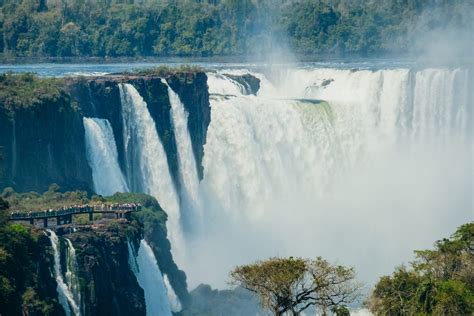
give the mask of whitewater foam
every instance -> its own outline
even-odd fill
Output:
[[[224,76],[209,81],[210,91],[235,96],[211,98],[212,119],[208,131],[203,162],[204,178],[201,184],[204,197],[206,232],[194,239],[196,252],[190,277],[191,283],[207,282],[222,287],[228,273],[235,265],[276,255],[322,256],[355,267],[363,280],[370,282],[412,256],[412,250],[431,246],[432,241],[455,230],[456,226],[470,220],[472,183],[468,170],[473,167],[469,127],[471,123],[467,94],[467,69],[396,69],[374,70],[320,69],[289,69],[279,74],[277,80],[267,78],[256,97],[236,94],[238,87]],[[211,261],[216,268],[211,272],[205,271]],[[423,233],[419,233],[421,221],[425,225]]]
[[[118,192],[129,192],[127,184],[119,166],[118,159],[118,155],[115,140],[112,129],[107,119],[89,118],[84,117],[83,120],[85,131],[86,153],[87,158],[92,170],[92,175],[95,192],[101,195],[108,196]]]

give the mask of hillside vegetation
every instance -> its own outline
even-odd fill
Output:
[[[5,57],[35,57],[96,56],[101,57],[144,56],[262,56],[267,52],[273,52],[279,47],[286,47],[299,54],[359,54],[363,55],[404,53],[416,47],[421,34],[452,29],[471,30],[474,2],[467,0],[450,1],[446,0],[382,0],[378,1],[320,0],[191,0],[175,1],[163,0],[60,0],[55,1],[37,0],[2,0],[0,4],[0,53]]]
[[[408,267],[404,266],[398,267],[391,276],[385,276],[380,279],[367,303],[371,311],[376,315],[472,315],[474,311],[474,222],[462,225],[449,239],[445,238],[436,242],[433,250],[423,250],[415,251],[416,258]]]

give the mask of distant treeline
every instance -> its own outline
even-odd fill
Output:
[[[273,52],[280,47],[287,47],[295,53],[304,55],[317,54],[353,54],[368,55],[406,52],[415,46],[419,32],[434,31],[450,28],[467,29],[472,27],[472,20],[474,1],[468,0],[181,0],[48,0],[0,0],[0,54],[4,57],[53,57],[188,56],[261,56],[268,52]]]

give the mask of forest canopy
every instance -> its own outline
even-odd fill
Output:
[[[396,54],[405,53],[416,47],[418,30],[425,32],[449,29],[467,29],[471,28],[474,2],[467,0],[452,1],[444,0],[382,0],[378,1],[346,0],[186,0],[178,1],[162,0],[0,0],[0,55],[4,57],[93,57],[208,56],[260,56],[279,47],[285,47],[300,55],[322,54],[331,55],[358,54],[364,56],[379,54]]]

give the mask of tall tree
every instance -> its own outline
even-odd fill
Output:
[[[332,265],[322,258],[312,260],[290,257],[288,258],[272,258],[252,264],[236,267],[231,273],[232,283],[255,293],[259,296],[262,307],[267,309],[277,316],[287,313],[298,315],[309,307],[313,306],[324,314],[330,310],[339,315],[343,315],[347,313],[346,305],[357,299],[359,286],[355,281],[355,274],[352,268]]]

